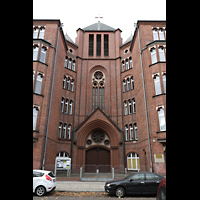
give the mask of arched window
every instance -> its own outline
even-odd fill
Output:
[[[62,122],[59,123],[58,138],[61,138],[62,130]]]
[[[64,106],[64,98],[62,96],[61,101],[61,112],[63,112]]]
[[[71,69],[71,63],[72,59],[70,57],[68,65],[68,69]]]
[[[124,114],[127,115],[128,114],[127,107],[127,103],[125,99],[124,104]]]
[[[74,87],[74,80],[72,78],[71,83],[71,90],[73,93]]]
[[[128,111],[129,113],[127,114],[131,114],[132,112],[132,108],[130,107],[132,107],[131,103],[132,105],[130,98],[128,101]]]
[[[123,92],[126,92],[126,80],[123,80]]]
[[[128,126],[126,123],[125,128],[126,141],[130,140],[129,139],[129,135]]]
[[[68,125],[67,140],[68,139],[72,138],[70,137],[71,135],[71,124]]]
[[[39,107],[34,105],[33,110],[33,130],[36,130],[37,119],[39,108]]]
[[[136,109],[135,98],[132,99],[133,109],[133,113],[136,113]]]
[[[134,68],[133,67],[132,60],[131,56],[129,59],[130,65],[130,69]]]
[[[130,129],[130,140],[133,140],[133,128],[132,124],[129,125]]]
[[[64,67],[67,68],[68,56],[66,56],[65,59],[65,63]]]
[[[72,70],[75,71],[75,61],[73,59]]]
[[[135,136],[135,140],[139,140],[138,139],[137,126],[137,125],[138,124],[134,123],[134,128]]]
[[[70,78],[68,76],[67,81],[67,90],[70,90]]]
[[[92,102],[92,108],[93,110],[97,108],[99,106],[103,111],[104,109],[104,102],[105,90],[104,85],[105,87],[105,75],[102,71],[98,70],[94,72],[92,76],[92,87],[93,85],[92,94],[93,99],[92,97],[93,104]]]
[[[67,124],[65,123],[63,127],[63,133],[62,138],[65,139],[66,137],[66,132]]]
[[[69,114],[72,114],[72,109],[73,101],[71,99],[69,107]]]
[[[127,78],[127,91],[131,90],[130,89],[130,80],[131,79]]]
[[[151,56],[152,64],[156,63],[157,61],[156,49],[155,48],[151,48],[150,52],[151,50]]]
[[[68,114],[68,107],[69,101],[70,100],[66,99],[65,106],[65,114]]]
[[[165,119],[164,106],[159,106],[157,109],[158,113],[158,117],[159,121],[160,131],[165,131],[166,129],[166,123]]]
[[[140,170],[140,166],[139,155],[137,153],[133,152],[132,152],[128,154],[127,157],[127,164],[128,170]]]
[[[159,73],[153,75],[155,88],[156,95],[161,94],[161,89],[160,80]]]
[[[160,46],[158,49],[160,62],[161,61],[166,61],[165,58],[164,47]]]
[[[64,74],[63,83],[63,89],[65,89],[66,80],[66,76]]]
[[[122,72],[125,71],[125,67],[124,60],[122,62]]]
[[[44,76],[44,74],[40,72],[39,73],[38,71],[37,76],[35,87],[35,93],[40,94],[41,94],[42,85],[42,81]]]
[[[126,60],[126,70],[130,69],[129,68],[129,63],[127,58]]]
[[[132,75],[131,80],[131,90],[135,89],[134,88],[134,80]]]

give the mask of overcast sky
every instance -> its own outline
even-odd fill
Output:
[[[139,20],[166,20],[166,0],[33,0],[33,19],[60,19],[64,25],[63,30],[65,35],[66,31],[73,41],[75,41],[76,35],[76,30],[79,28],[83,28],[97,22],[99,20],[94,17],[100,16],[104,18],[100,20],[101,22],[110,26],[116,29],[120,28],[122,31],[121,35],[123,39],[123,42],[129,37],[131,33],[133,34],[135,29],[134,24]]]

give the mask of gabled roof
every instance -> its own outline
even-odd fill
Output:
[[[87,115],[86,119],[80,124],[76,127],[75,127],[74,131],[78,131],[92,116],[96,114],[95,113],[99,112],[103,114],[104,115],[107,120],[108,118],[108,122],[109,120],[119,132],[123,132],[119,126],[113,122],[113,121],[110,117],[110,116],[105,113],[101,108],[97,107],[96,109],[92,111],[89,115]]]
[[[65,37],[65,39],[72,44],[78,47],[79,46],[75,43],[73,41],[66,32]]]
[[[115,28],[109,26],[105,24],[100,22],[99,20],[98,22],[88,26],[82,29],[82,30],[87,31],[114,31],[117,29],[113,29]]]
[[[133,37],[132,34],[131,34],[123,44],[119,46],[121,47],[130,42],[131,42]]]

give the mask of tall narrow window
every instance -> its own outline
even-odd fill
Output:
[[[160,129],[160,131],[165,131],[166,129],[166,124],[165,120],[164,109],[161,107],[159,107],[158,110],[158,114]]]
[[[64,67],[67,68],[68,57],[66,55],[65,59],[65,63]]]
[[[33,33],[33,39],[37,39],[38,38],[38,34],[39,30],[38,28],[34,28]]]
[[[34,45],[33,48],[33,60],[38,60],[38,53],[39,47],[36,45]]]
[[[134,80],[132,75],[131,80],[131,88],[133,91],[134,87]]]
[[[136,109],[135,98],[132,99],[133,109],[133,113],[136,113]]]
[[[133,128],[132,124],[129,125],[130,129],[130,140],[133,140]]]
[[[72,114],[72,109],[73,101],[71,99],[69,107],[69,114]]]
[[[71,90],[73,93],[74,87],[74,80],[72,78],[71,83]]]
[[[64,106],[64,98],[62,96],[61,101],[61,112],[63,112]]]
[[[89,56],[93,56],[93,52],[94,40],[94,35],[93,34],[89,34]]]
[[[126,80],[123,80],[123,92],[126,92]]]
[[[109,56],[109,35],[108,34],[104,34],[104,56]]]
[[[35,87],[35,93],[40,94],[41,94],[42,83],[43,75],[42,74],[38,74],[37,77]]]
[[[130,115],[132,112],[132,108],[131,110],[132,107],[131,102],[130,98],[128,101],[128,110]]]
[[[43,46],[41,49],[40,57],[40,61],[44,63],[45,63],[46,52],[47,48]]]
[[[159,34],[160,40],[165,40],[164,36],[164,32],[163,29],[159,29]]]
[[[67,83],[67,90],[70,90],[70,78],[68,76]]]
[[[160,77],[157,75],[155,75],[154,78],[154,82],[156,95],[161,94],[161,88],[160,81]]]
[[[124,60],[122,62],[122,72],[125,71],[125,67]]]
[[[103,111],[104,109],[104,88],[103,87],[99,87],[99,106]]]
[[[126,123],[125,128],[126,141],[130,140],[129,139],[129,135],[128,126]]]
[[[160,47],[158,48],[159,56],[160,61],[165,61],[165,59],[164,48],[162,47]]]
[[[127,91],[131,90],[130,89],[130,80],[131,79],[127,78]]]
[[[126,60],[126,70],[130,69],[129,68],[129,63],[127,58]]]
[[[137,126],[137,125],[138,124],[134,123],[134,128],[135,136],[135,140],[139,140],[138,139]]]
[[[68,69],[71,69],[71,61],[72,61],[70,57],[68,65]]]
[[[68,114],[68,107],[69,101],[70,100],[66,99],[65,106],[65,114]]]
[[[60,121],[59,125],[58,136],[58,138],[61,138],[62,130],[62,123]]]
[[[66,81],[66,76],[64,74],[63,83],[63,89],[65,89]]]
[[[45,28],[43,26],[41,29],[40,27],[39,39],[44,39]]]
[[[96,47],[97,45],[96,50],[96,54],[97,56],[101,56],[101,35],[99,34],[97,34],[97,41],[96,39],[97,42]]]
[[[129,59],[130,63],[130,69],[134,68],[133,67],[132,60],[131,56]]]
[[[164,93],[166,93],[166,73],[167,72],[163,73],[162,77],[163,81]]]
[[[67,124],[65,123],[63,127],[63,131],[62,138],[65,139],[66,137],[66,132]]]
[[[38,109],[34,107],[33,110],[33,130],[37,129],[36,128],[37,118],[38,113]]]
[[[73,71],[75,71],[75,61],[73,61],[72,68]]]
[[[68,128],[67,138],[70,139],[71,137],[70,138],[71,132],[71,125],[69,123]]]
[[[153,38],[154,40],[158,40],[158,34],[157,29],[153,29]]]
[[[127,107],[127,103],[128,102],[124,101],[124,114],[127,115],[128,114]]]
[[[152,64],[156,63],[157,61],[156,49],[154,48],[152,48],[151,51],[151,56]]]

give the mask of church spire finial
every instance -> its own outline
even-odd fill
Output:
[[[101,18],[99,13],[97,18],[96,16],[95,18],[100,19],[104,18],[102,16]],[[100,20],[97,21],[100,22]]]

